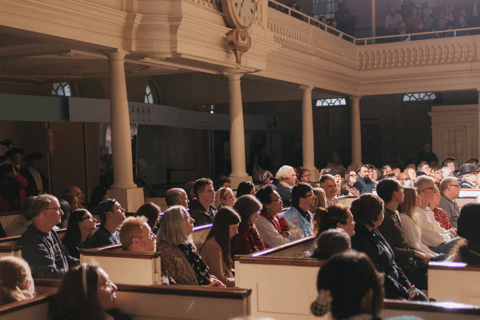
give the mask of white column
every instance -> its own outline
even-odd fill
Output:
[[[361,97],[355,96],[350,97],[351,101],[351,133],[352,155],[352,162],[349,168],[352,168],[356,169],[362,162],[361,139],[361,132],[360,109],[360,101]]]
[[[300,88],[303,92],[302,107],[302,132],[303,154],[303,167],[309,170],[311,177],[311,181],[317,182],[319,178],[319,172],[315,165],[314,142],[313,112],[312,109],[312,92],[313,86],[301,85]]]
[[[252,181],[252,178],[248,176],[246,170],[244,126],[242,101],[240,80],[243,74],[241,73],[225,73],[229,80],[229,107],[231,128],[230,129],[230,139],[231,161],[231,165],[232,171],[230,175],[231,185],[235,190],[239,183],[243,181]]]
[[[108,54],[110,65],[110,113],[111,129],[112,151],[114,183],[111,187],[110,192],[125,209],[129,212],[136,211],[143,202],[143,189],[137,187],[133,180],[132,153],[131,144],[129,112],[124,64],[125,53],[116,52]]]

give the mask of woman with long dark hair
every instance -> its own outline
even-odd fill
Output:
[[[84,209],[78,209],[70,214],[65,235],[63,239],[64,244],[68,250],[70,256],[80,259],[79,249],[86,248],[92,248],[96,247],[95,240],[90,235],[93,230],[95,230],[97,221],[88,210]]]
[[[96,215],[100,214],[98,212],[98,207],[100,203],[101,202],[110,199],[109,189],[104,186],[100,185],[95,187],[92,191],[89,204],[87,206],[87,210],[89,210],[92,214]]]
[[[234,210],[228,207],[222,207],[216,214],[212,227],[201,250],[201,256],[210,269],[210,273],[215,276],[221,281],[229,287],[233,287],[235,282],[232,257],[231,252],[231,240],[234,235],[238,234],[238,229],[241,218]]]
[[[257,219],[262,208],[261,202],[252,195],[244,195],[238,199],[233,208],[241,216],[241,221],[238,230],[238,234],[233,236],[232,241],[232,257],[236,254],[240,254],[244,255],[249,254],[266,249],[265,243],[259,234],[255,226],[255,222]]]

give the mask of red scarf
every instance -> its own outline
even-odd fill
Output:
[[[263,209],[259,215],[265,218],[273,224],[276,230],[280,233],[282,233],[289,230],[288,223],[285,218],[278,215],[274,217],[265,212],[267,211],[264,210]]]

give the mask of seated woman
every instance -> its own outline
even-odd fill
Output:
[[[301,167],[297,167],[296,170],[297,179],[297,183],[300,182],[304,182],[310,184],[311,184],[311,175],[308,169]]]
[[[434,257],[438,255],[421,242],[421,230],[418,224],[415,214],[415,209],[418,205],[419,197],[414,187],[404,187],[404,201],[399,205],[400,217],[403,227],[405,231],[406,238],[409,246],[427,255],[430,259],[435,260]]]
[[[413,286],[402,270],[395,263],[393,251],[377,228],[380,226],[384,218],[384,204],[382,199],[375,195],[371,194],[364,194],[352,203],[351,210],[356,223],[355,230],[355,234],[352,238],[352,247],[358,251],[366,253],[374,263],[378,271],[384,272],[384,276],[385,292],[386,298],[392,299],[427,300],[426,296],[419,290]]]
[[[62,200],[63,199],[68,202],[68,203],[70,207],[70,211],[72,212],[80,208],[81,208],[81,204],[77,197],[72,193],[67,193],[62,196]]]
[[[8,256],[0,258],[0,306],[6,304],[17,301],[33,298],[35,294],[34,284],[30,268],[27,262],[21,258],[12,256]]]
[[[245,195],[249,195],[249,194],[254,196],[255,194],[255,186],[252,182],[248,181],[243,181],[245,182],[240,182],[237,188],[236,197],[238,200],[241,196]]]
[[[69,270],[64,276],[62,280],[58,291],[50,303],[48,312],[51,320],[68,320],[107,319],[122,320],[132,320],[129,316],[124,314],[117,308],[116,301],[116,294],[117,288],[115,284],[110,281],[106,272],[95,263],[86,264],[84,263]]]
[[[78,209],[70,214],[70,218],[69,218],[66,232],[63,241],[64,244],[68,250],[70,256],[80,259],[79,249],[86,248],[93,248],[97,247],[95,240],[90,235],[93,230],[95,230],[97,221],[90,212],[84,209]]]
[[[360,192],[359,191],[355,186],[357,182],[357,175],[356,171],[352,170],[350,170],[345,173],[344,179],[344,183],[341,185],[342,193],[345,191],[343,190],[348,191],[348,195],[353,196],[360,196]]]
[[[317,300],[312,303],[311,310],[314,315],[319,317],[325,315],[330,311],[334,319],[378,319],[381,310],[383,306],[383,292],[381,282],[373,264],[366,254],[353,251],[349,251],[335,255],[323,265],[320,269],[317,280],[317,285],[318,295]]]
[[[458,228],[457,233],[459,237],[461,237],[454,248],[450,257],[449,260],[463,262],[472,265],[480,266],[480,260],[480,204],[476,203],[469,203],[462,207],[458,221]]]
[[[201,250],[201,254],[202,258],[209,267],[210,273],[215,276],[228,287],[235,287],[235,280],[231,250],[231,243],[233,236],[238,234],[238,229],[241,218],[234,210],[228,207],[223,207],[217,212],[211,229]]]
[[[337,228],[333,228],[325,231],[321,233],[317,240],[317,246],[312,256],[310,257],[322,260],[326,260],[336,254],[351,250],[351,242],[350,237],[343,229]]]
[[[238,230],[238,234],[233,236],[231,244],[232,244],[232,257],[236,254],[244,255],[249,254],[266,249],[265,243],[259,234],[255,226],[255,222],[257,219],[262,208],[261,202],[251,195],[244,195],[237,200],[233,208],[241,217],[241,221]]]
[[[159,224],[159,230],[157,236],[157,251],[161,255],[162,271],[166,272],[168,277],[177,284],[190,285],[200,285],[220,287],[226,286],[214,276],[209,274],[208,267],[198,254],[197,249],[193,243],[191,236],[193,231],[194,221],[184,207],[180,206],[172,206],[164,212]]]
[[[158,223],[160,219],[161,208],[157,205],[156,204],[151,202],[146,202],[148,203],[145,203],[136,211],[134,216],[137,217],[141,216],[145,216],[148,220],[147,222],[151,229],[155,235],[158,231]]]
[[[351,238],[355,233],[355,223],[354,218],[350,210],[346,206],[340,205],[333,205],[325,209],[323,208],[318,208],[315,214],[319,222],[318,227],[318,233],[320,234],[325,231],[329,229],[336,228],[340,228],[346,231],[346,232]]]
[[[232,208],[234,204],[234,198],[232,189],[228,187],[220,187],[215,194],[215,206],[217,210],[223,207],[228,207]]]
[[[100,185],[95,187],[92,191],[89,204],[87,206],[87,210],[93,214],[93,215],[97,215],[99,214],[98,209],[100,202],[105,201],[110,198],[109,189],[104,186]]]

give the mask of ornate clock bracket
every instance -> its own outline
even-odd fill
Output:
[[[243,54],[248,51],[251,45],[251,38],[246,31],[242,31],[238,29],[234,29],[226,34],[226,40],[229,45],[235,54],[236,62],[237,69],[239,69],[241,65],[241,58]]]

